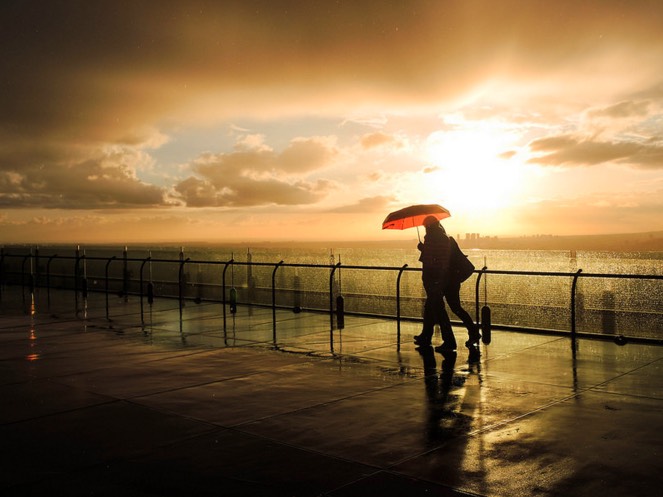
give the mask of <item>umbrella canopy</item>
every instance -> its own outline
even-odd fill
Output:
[[[425,218],[429,216],[433,216],[440,220],[447,218],[451,216],[450,212],[442,206],[435,204],[416,204],[391,213],[385,218],[382,225],[382,229],[396,229],[401,230],[422,225]]]

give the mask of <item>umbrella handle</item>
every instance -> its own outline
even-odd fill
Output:
[[[421,240],[419,232],[418,226],[416,226],[418,238],[418,239],[421,244]]]

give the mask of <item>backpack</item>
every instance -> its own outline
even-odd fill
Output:
[[[450,267],[450,271],[449,269],[451,279],[458,282],[463,282],[471,276],[475,270],[475,267],[464,253],[460,249],[457,243],[453,237],[449,237],[451,244]]]

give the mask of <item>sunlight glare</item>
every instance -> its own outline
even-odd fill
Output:
[[[490,211],[511,205],[522,186],[521,164],[515,155],[514,136],[503,130],[477,128],[435,132],[430,135],[426,147],[426,159],[433,169],[427,174],[423,194],[429,198],[435,197],[441,199],[452,212],[457,211],[474,214],[485,211]]]

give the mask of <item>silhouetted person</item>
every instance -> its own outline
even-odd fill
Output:
[[[461,320],[468,331],[468,340],[464,343],[469,352],[468,361],[477,362],[480,357],[479,341],[481,337],[478,326],[474,323],[470,315],[462,306],[460,300],[461,281],[455,277],[455,272],[451,266],[454,251],[463,256],[453,238],[448,237],[444,229],[435,217],[429,216],[424,221],[426,232],[423,243],[417,244],[421,254],[419,259],[422,263],[422,279],[426,295],[426,300],[424,308],[424,321],[421,334],[414,337],[416,345],[430,345],[435,324],[439,324],[441,330],[443,343],[434,349],[439,352],[451,351],[456,350],[457,345],[444,302],[445,298],[450,308]]]
[[[444,292],[448,277],[450,256],[450,242],[443,227],[434,216],[429,216],[424,221],[426,232],[423,243],[419,242],[417,247],[421,252],[419,260],[422,264],[422,280],[426,295],[424,310],[422,333],[414,337],[415,344],[422,346],[431,346],[435,323],[440,326],[443,343],[436,348],[437,352],[456,350],[456,341],[452,330],[450,321],[444,305]]]

